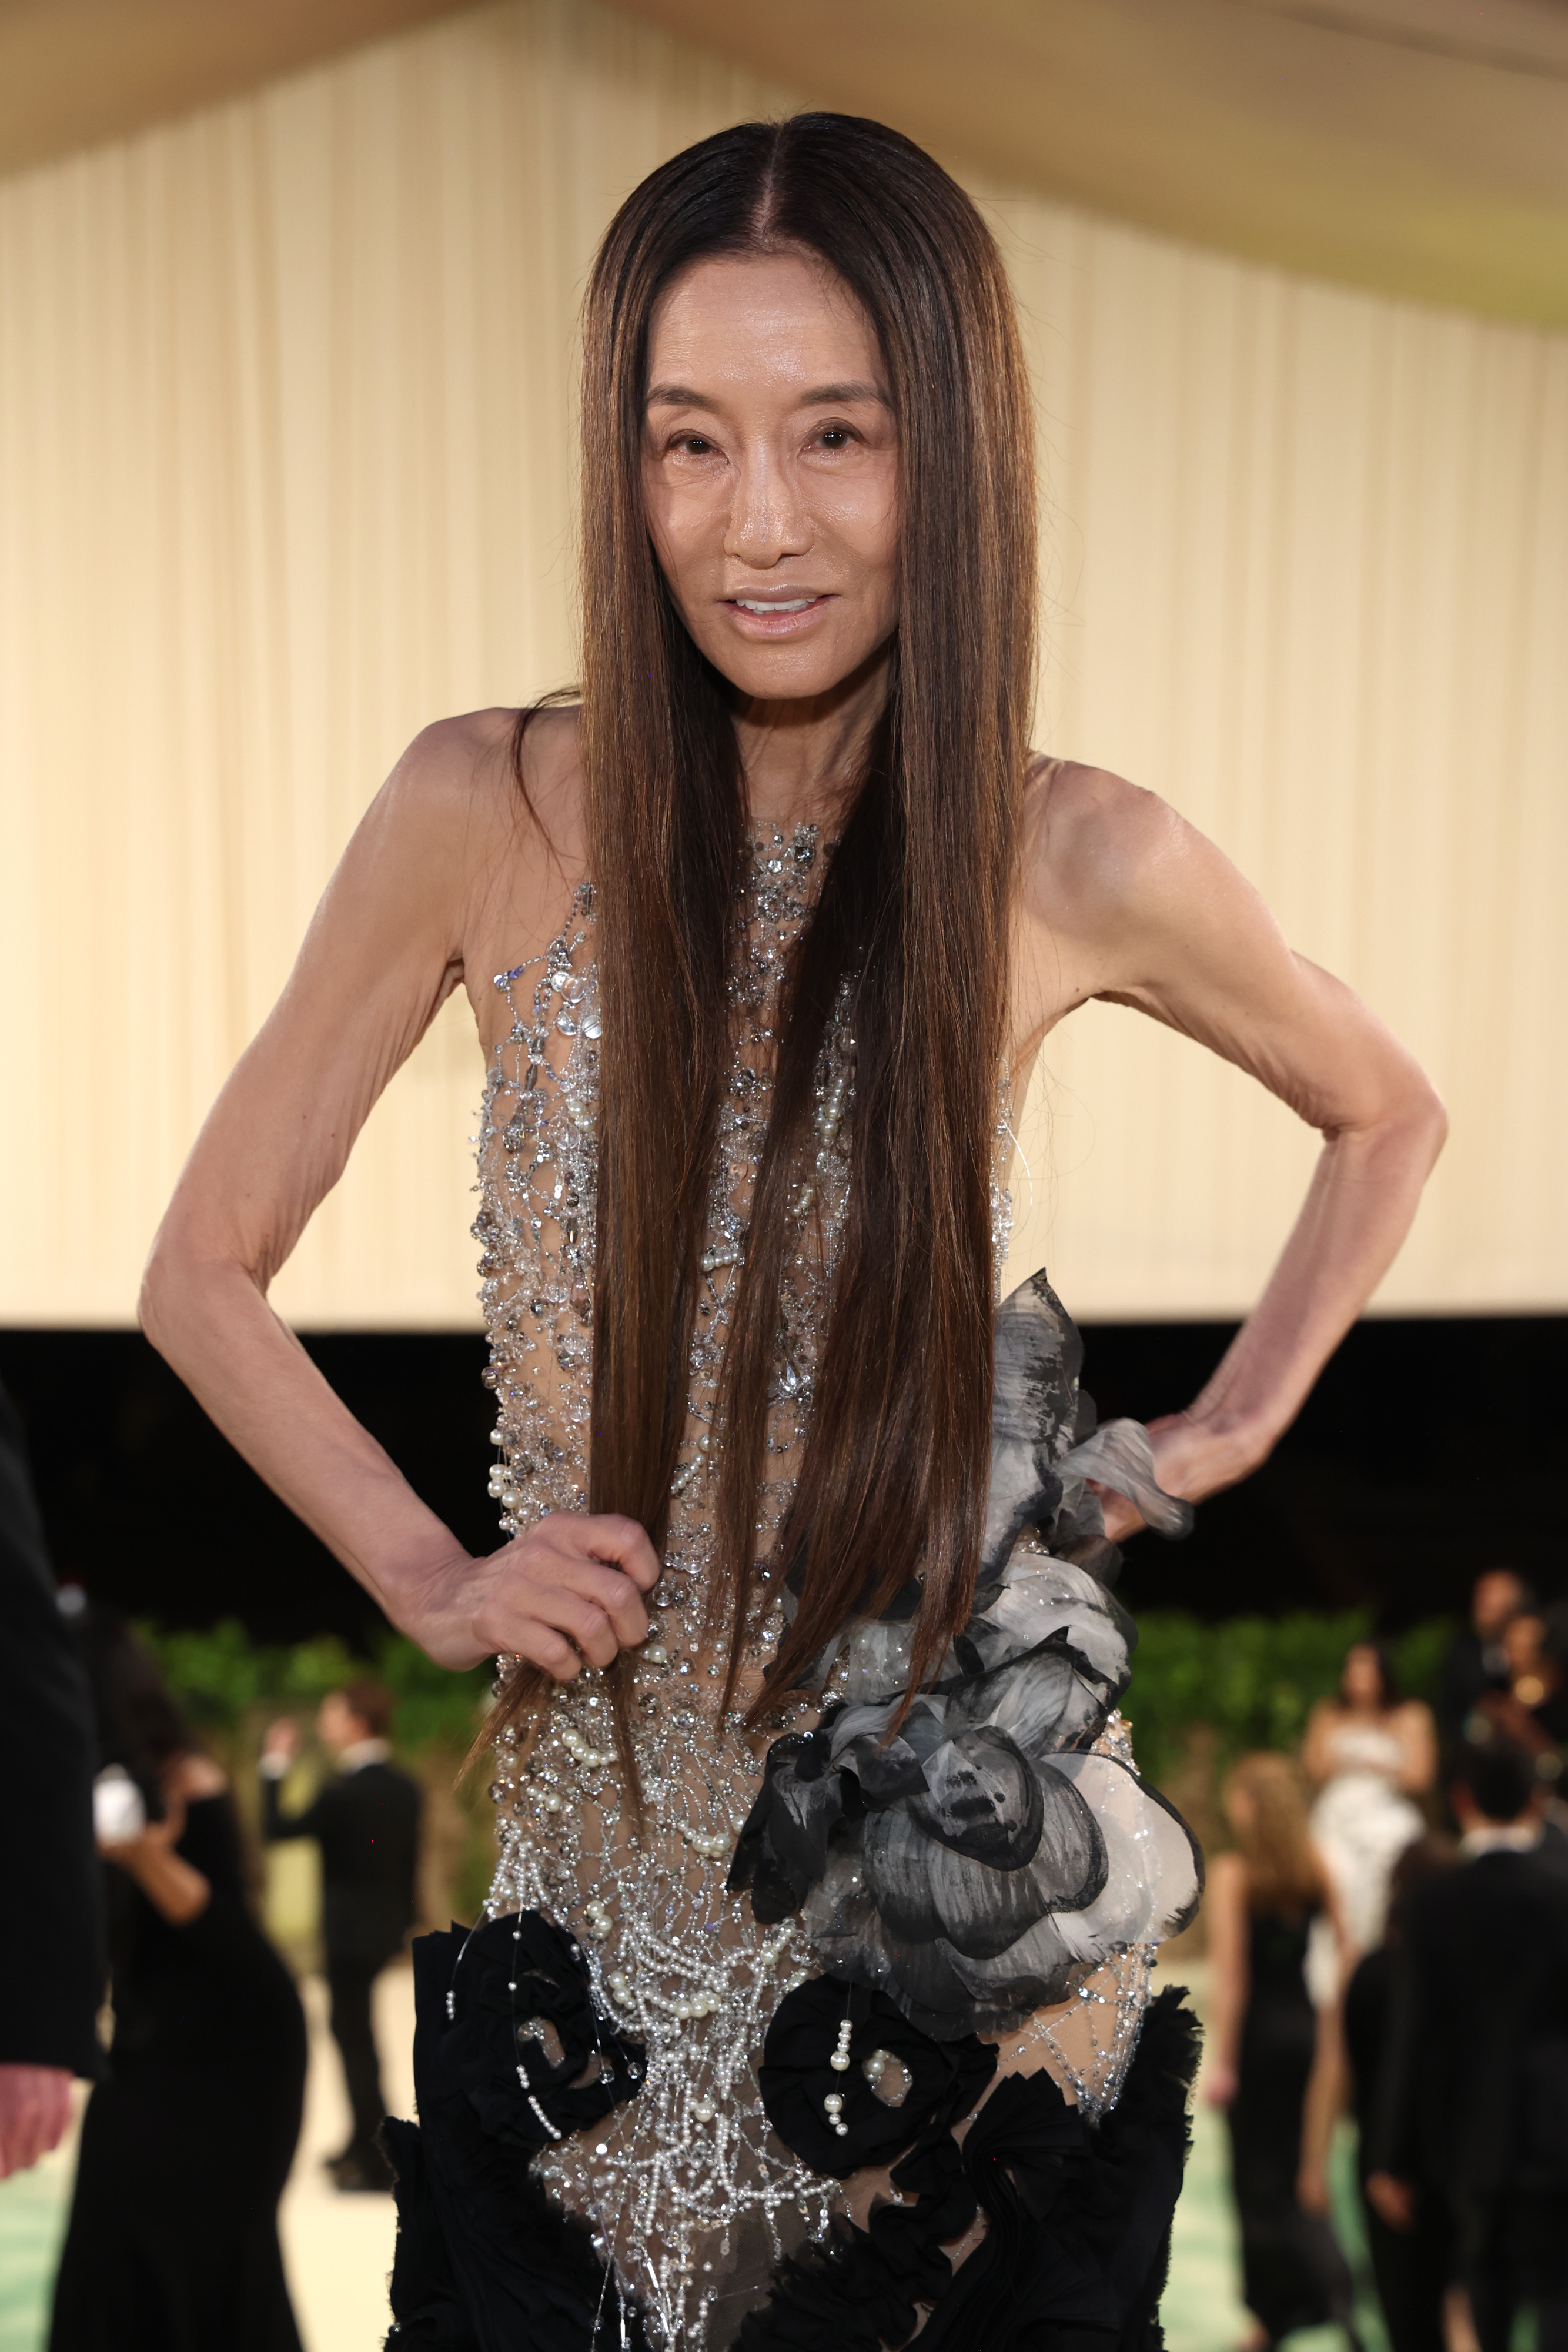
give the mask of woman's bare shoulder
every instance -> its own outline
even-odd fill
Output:
[[[1156,794],[1108,770],[1079,762],[1037,756],[1031,763],[1025,793],[1021,831],[1023,898],[1026,910],[1053,931],[1111,915],[1136,901],[1152,868],[1176,851],[1186,828],[1175,811]]]
[[[392,892],[417,900],[425,919],[435,919],[459,964],[490,954],[491,940],[549,926],[558,899],[569,904],[585,854],[577,710],[567,707],[523,713],[497,707],[436,720],[416,735],[390,775],[365,822],[363,848],[371,867]]]
[[[580,830],[580,782],[576,708],[549,709],[527,713],[499,706],[442,719],[426,726],[413,739],[388,779],[384,794],[404,825],[451,828],[456,819],[465,832],[515,831],[520,817],[552,835]]]

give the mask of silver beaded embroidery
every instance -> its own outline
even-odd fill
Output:
[[[497,1747],[498,1864],[487,1906],[492,1916],[534,1906],[568,1927],[583,1945],[598,2004],[648,2055],[641,2094],[592,2132],[541,2152],[539,2176],[592,2230],[658,2342],[693,2347],[727,2343],[784,2249],[825,2230],[842,2193],[800,2164],[769,2132],[754,2076],[766,2029],[781,1997],[812,1968],[795,1923],[764,1930],[723,1886],[736,1836],[759,1783],[765,1738],[749,1738],[718,1711],[723,1667],[700,1651],[699,1629],[712,1551],[714,1410],[729,1300],[744,1253],[755,1175],[768,1115],[779,992],[787,957],[811,913],[827,849],[812,826],[757,841],[736,905],[730,989],[736,1058],[720,1120],[689,1367],[689,1405],[653,1630],[636,1664],[632,1727],[648,1811],[640,1833],[622,1804],[605,1692],[591,1669],[553,1694],[531,1752],[509,1733]],[[601,1020],[593,954],[593,892],[582,885],[561,934],[542,955],[496,976],[513,1021],[492,1057],[478,1136],[482,1297],[497,1408],[491,1488],[507,1537],[555,1511],[585,1509]],[[787,1263],[756,1529],[757,1597],[747,1628],[743,1705],[758,1685],[781,1624],[766,1560],[793,1490],[847,1197],[854,1045],[841,1014],[817,1070],[814,1176],[795,1196],[798,1242]],[[1092,2112],[1110,2104],[1134,2047],[1152,1954],[1142,1947],[1095,1969],[1069,2007],[1035,2020],[1004,2047],[1003,2065],[1044,2064]],[[810,1727],[821,1703],[798,1700],[770,1730]],[[992,1193],[1000,1273],[1010,1209],[999,1181]],[[998,1123],[998,1159],[1008,1133],[1005,1089]]]

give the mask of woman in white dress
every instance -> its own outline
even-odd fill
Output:
[[[1399,1699],[1387,1654],[1378,1643],[1355,1643],[1345,1656],[1338,1697],[1320,1701],[1310,1716],[1304,1748],[1305,1770],[1319,1789],[1311,1819],[1312,1833],[1333,1878],[1349,1937],[1359,1953],[1371,1949],[1382,1940],[1390,1874],[1399,1855],[1427,1826],[1415,1800],[1432,1787],[1437,1771],[1437,1745],[1432,1713],[1422,1702]]]

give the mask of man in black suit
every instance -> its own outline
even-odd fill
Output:
[[[350,2142],[331,2167],[343,2189],[389,2189],[392,2178],[375,2137],[385,2111],[372,2022],[371,2000],[375,1977],[401,1948],[415,1916],[414,1886],[421,1802],[418,1783],[391,1763],[392,1695],[368,1682],[329,1694],[318,1712],[318,1735],[336,1758],[338,1771],[304,1812],[288,1817],[280,1807],[280,1783],[293,1759],[298,1739],[295,1725],[287,1719],[269,1727],[261,1761],[265,1833],[269,1840],[308,1837],[319,1843],[322,1864],[323,1928],[332,2030],[341,2055],[353,2122]]]
[[[70,2080],[99,2072],[96,2021],[106,1984],[101,1930],[101,1872],[92,1832],[96,1735],[88,1683],[60,1610],[15,1411],[0,1388],[0,1884],[5,1894],[6,1926],[0,1938],[0,2179],[29,2166],[58,2144],[68,2120]]]
[[[1515,2312],[1535,2307],[1538,2352],[1568,2352],[1568,1873],[1542,1843],[1538,1780],[1530,1755],[1501,1736],[1460,1751],[1449,1796],[1461,1827],[1461,1867],[1416,1891],[1409,1903],[1396,1985],[1392,2042],[1368,2197],[1391,2227],[1410,2227],[1422,2197],[1444,2200],[1456,2224],[1459,2273],[1469,2294],[1481,2352],[1508,2352]]]

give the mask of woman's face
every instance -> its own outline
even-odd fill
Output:
[[[1531,1672],[1540,1665],[1544,1650],[1545,1624],[1542,1619],[1528,1612],[1521,1612],[1511,1619],[1501,1633],[1501,1647],[1511,1674],[1517,1675]]]
[[[1239,1838],[1243,1837],[1256,1825],[1258,1808],[1253,1791],[1242,1782],[1232,1780],[1227,1784],[1223,1793],[1222,1807],[1228,1823],[1233,1833]]]
[[[1373,1707],[1380,1706],[1383,1698],[1383,1677],[1376,1651],[1369,1645],[1357,1644],[1346,1655],[1342,1675],[1342,1696],[1348,1705]]]
[[[845,286],[816,260],[786,254],[704,260],[689,268],[661,295],[652,323],[642,467],[647,518],[659,563],[695,644],[743,696],[763,702],[825,697],[886,648],[897,621],[898,446],[883,362],[867,318]]]

